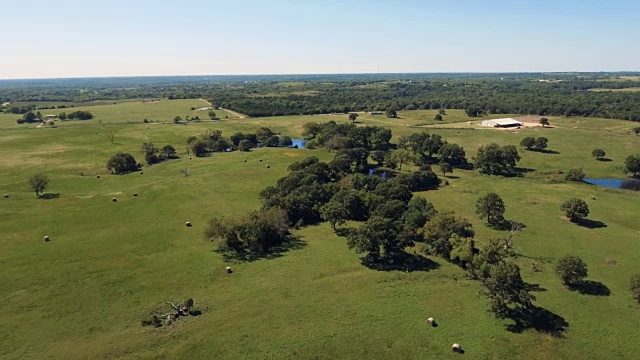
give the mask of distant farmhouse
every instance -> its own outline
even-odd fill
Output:
[[[369,111],[368,114],[371,115],[382,115],[385,113],[382,111]]]
[[[496,119],[486,120],[482,121],[481,125],[484,126],[488,127],[501,128],[518,127],[522,126],[522,123],[512,118],[504,118],[500,119]]]

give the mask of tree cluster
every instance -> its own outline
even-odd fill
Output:
[[[90,120],[94,118],[93,114],[91,112],[87,111],[75,111],[65,115],[68,120]]]
[[[339,124],[334,121],[330,121],[325,123],[307,123],[303,125],[304,130],[303,135],[311,140],[307,143],[307,147],[323,147],[330,151],[335,151],[343,149],[362,148],[368,151],[386,151],[390,149],[390,142],[392,134],[390,129],[376,126],[369,126],[359,127],[354,124]]]
[[[500,146],[494,143],[482,146],[478,150],[474,165],[482,174],[497,175],[514,175],[516,170],[517,163],[521,158],[515,146],[509,145]]]
[[[403,136],[398,139],[398,148],[407,150],[416,156],[419,163],[424,164],[442,162],[447,163],[453,167],[464,168],[468,165],[464,149],[459,145],[445,141],[440,135],[434,134],[430,134],[426,131],[419,133],[415,133],[408,136]]]
[[[177,159],[178,157],[175,148],[171,145],[166,145],[160,149],[155,147],[153,143],[149,142],[142,143],[141,149],[144,154],[146,163],[150,165],[156,164],[169,159]]]
[[[537,138],[529,136],[524,138],[520,141],[520,145],[526,148],[527,150],[542,151],[546,149],[548,145],[548,139],[545,137],[539,137]]]
[[[187,139],[187,147],[191,153],[197,157],[201,157],[211,152],[222,152],[229,151],[229,149],[233,150],[234,146],[232,142],[229,139],[222,137],[222,132],[219,130],[213,130],[207,129],[199,136],[201,137],[192,136]]]

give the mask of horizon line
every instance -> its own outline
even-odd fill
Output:
[[[246,73],[228,74],[185,74],[179,75],[175,74],[161,75],[116,75],[94,76],[45,77],[31,78],[26,77],[8,78],[0,78],[0,81],[18,81],[53,80],[98,79],[131,78],[151,78],[174,77],[220,77],[241,76],[254,77],[263,76],[315,76],[348,75],[414,75],[461,74],[525,74],[602,74],[631,73],[640,74],[640,70],[620,70],[608,71],[604,70],[594,71],[578,71],[570,70],[568,71],[506,71],[502,72],[492,71],[454,71],[432,72],[385,72],[381,73],[375,72],[363,72],[327,73],[256,73],[250,74]]]

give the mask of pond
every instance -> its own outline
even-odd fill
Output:
[[[306,144],[309,140],[303,139],[292,139],[292,147],[296,147],[300,149],[304,149]]]
[[[391,172],[385,171],[384,170],[370,169],[368,173],[368,176],[376,176],[381,178],[382,179],[387,179],[392,177],[395,175]]]
[[[583,179],[584,182],[589,184],[611,188],[631,190],[640,191],[640,180],[630,180],[608,179]]]

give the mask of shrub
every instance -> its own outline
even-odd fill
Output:
[[[583,280],[588,274],[588,268],[585,262],[580,258],[576,256],[567,255],[562,258],[558,260],[554,269],[556,274],[561,280],[564,285],[569,285],[576,284]]]
[[[599,159],[603,158],[606,154],[604,150],[602,149],[594,149],[591,154],[594,158]]]
[[[582,169],[580,168],[573,168],[568,171],[565,176],[565,180],[570,181],[574,181],[581,182],[584,178],[586,176]]]
[[[576,222],[581,220],[587,217],[589,213],[588,204],[587,206],[586,202],[578,198],[573,198],[564,202],[561,207],[565,214],[572,222]]]

